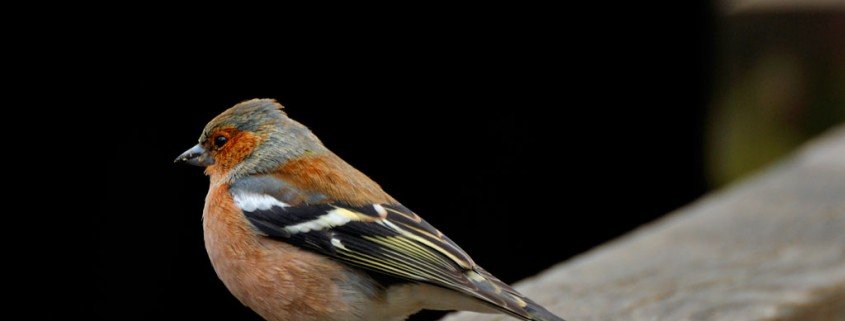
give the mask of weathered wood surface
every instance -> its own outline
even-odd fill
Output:
[[[845,320],[845,125],[807,145],[790,158],[756,175],[710,195],[630,234],[556,266],[534,277],[518,283],[517,288],[569,321],[608,320]],[[444,321],[511,320],[506,317],[463,312],[446,317]]]

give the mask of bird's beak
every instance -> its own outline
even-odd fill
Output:
[[[199,166],[209,166],[214,164],[214,160],[203,147],[199,144],[197,144],[180,155],[173,162],[184,162],[192,165]]]

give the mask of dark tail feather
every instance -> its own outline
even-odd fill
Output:
[[[566,321],[558,316],[552,313],[541,306],[537,305],[532,302],[524,309],[531,315],[531,321]]]
[[[566,321],[557,316],[521,294],[486,271],[477,266],[477,270],[467,272],[467,279],[474,285],[475,291],[469,293],[490,304],[497,309],[518,318],[528,321]]]

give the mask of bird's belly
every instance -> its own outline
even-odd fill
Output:
[[[322,256],[303,251],[291,245],[254,235],[223,232],[219,226],[210,226],[207,220],[204,225],[206,249],[215,272],[230,292],[241,302],[269,321],[312,321],[323,320],[330,321],[363,320],[354,316],[362,314],[356,311],[362,307],[350,304],[339,282],[344,279],[343,266]]]

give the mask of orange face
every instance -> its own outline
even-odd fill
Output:
[[[215,129],[202,144],[205,149],[214,160],[214,164],[209,166],[209,170],[221,171],[223,172],[227,171],[239,163],[253,152],[262,140],[261,136],[251,132],[238,130],[233,127],[228,126]]]

